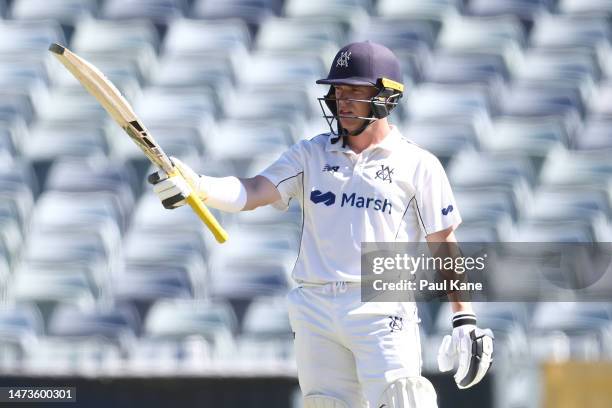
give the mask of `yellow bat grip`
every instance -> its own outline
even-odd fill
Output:
[[[194,186],[189,183],[188,179],[183,176],[177,167],[173,167],[168,173],[167,171],[169,177],[179,176],[184,178],[188,183],[192,191],[190,195],[186,199],[186,201],[192,209],[210,230],[218,242],[222,243],[226,242],[229,236],[200,198],[194,191]]]
[[[205,206],[200,198],[196,194],[192,192],[186,199],[186,201],[197,215],[203,221],[213,234],[219,243],[224,243],[228,238],[228,234],[218,222],[209,209]]]

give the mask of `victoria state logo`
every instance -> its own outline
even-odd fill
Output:
[[[346,52],[342,52],[338,58],[336,63],[336,67],[348,67],[349,59],[350,61],[351,52],[349,51],[344,51]]]

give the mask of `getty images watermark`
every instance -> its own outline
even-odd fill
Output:
[[[438,244],[416,243],[374,243],[362,243],[361,269],[362,275],[362,301],[427,301],[434,300],[447,301],[451,295],[453,300],[468,301],[515,301],[519,302],[556,301],[612,301],[612,243],[442,243]]]

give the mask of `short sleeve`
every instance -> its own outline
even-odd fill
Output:
[[[435,156],[428,154],[419,165],[416,175],[416,201],[418,216],[424,229],[425,234],[428,235],[448,228],[452,226],[456,226],[461,223],[461,217],[448,179],[443,167],[439,161]]]
[[[303,141],[294,145],[282,154],[278,159],[259,174],[272,182],[277,187],[282,199],[272,204],[273,207],[282,210],[286,210],[291,199],[298,196],[298,193],[302,191],[304,164],[304,152]]]

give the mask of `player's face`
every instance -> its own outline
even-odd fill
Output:
[[[350,132],[359,129],[363,124],[363,120],[345,117],[342,116],[349,116],[370,117],[370,105],[368,100],[377,94],[378,90],[373,86],[356,86],[340,85],[335,87],[335,96],[337,100],[337,108],[340,119],[341,126]],[[352,99],[365,100],[368,102],[361,102],[355,101]]]

